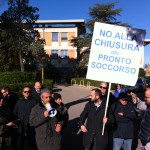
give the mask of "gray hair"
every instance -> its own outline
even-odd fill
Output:
[[[43,94],[46,93],[51,93],[49,89],[47,88],[45,88],[41,90],[41,95],[39,96],[43,97]]]

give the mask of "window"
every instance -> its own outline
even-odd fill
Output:
[[[58,58],[58,50],[52,50],[52,55],[51,53],[52,58]]]
[[[53,32],[52,35],[52,42],[58,42],[58,32]]]
[[[62,32],[61,35],[61,41],[63,42],[67,42],[68,41],[67,32]]]
[[[68,56],[68,50],[61,50],[61,57],[63,58],[67,56]]]

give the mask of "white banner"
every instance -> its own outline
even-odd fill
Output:
[[[137,81],[140,64],[142,53],[143,50],[144,52],[144,40],[146,32],[145,30],[119,26],[107,24],[96,22],[94,27],[94,31],[93,36],[91,48],[89,61],[87,74],[86,78],[89,79],[114,83],[118,83],[126,85],[131,85],[131,86],[135,85],[136,81]]]

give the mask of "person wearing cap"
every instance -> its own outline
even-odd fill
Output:
[[[122,146],[124,149],[125,150],[131,150],[132,145],[132,141],[134,137],[134,130],[133,119],[136,118],[136,114],[133,103],[129,101],[129,99],[127,93],[123,92],[122,91],[119,95],[118,100],[115,104],[112,105],[112,109],[114,113],[115,119],[116,121],[113,127],[114,130],[113,135],[113,150],[120,150]]]

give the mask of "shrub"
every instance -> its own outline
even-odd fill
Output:
[[[23,83],[32,81],[32,82],[36,81],[36,73],[34,72],[21,72],[17,71],[19,72],[4,72],[0,73],[0,85],[5,84],[21,83]]]

